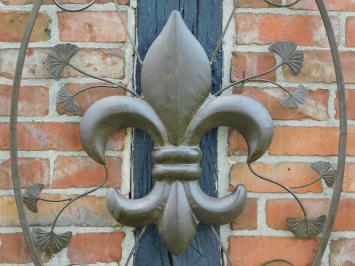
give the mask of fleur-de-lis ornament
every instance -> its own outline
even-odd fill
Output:
[[[192,244],[198,223],[214,225],[227,224],[240,215],[245,205],[247,192],[244,186],[240,185],[229,195],[221,199],[210,197],[199,188],[198,180],[201,176],[200,160],[201,152],[199,145],[202,137],[208,130],[221,126],[227,126],[239,131],[247,141],[249,150],[247,159],[249,163],[256,160],[266,152],[272,139],[272,119],[266,110],[259,102],[244,96],[227,96],[215,97],[210,94],[212,83],[210,63],[204,50],[185,24],[179,12],[174,11],[171,15],[160,35],[156,39],[148,51],[143,63],[142,72],[142,97],[114,96],[97,101],[86,112],[81,122],[81,140],[85,150],[98,163],[105,165],[105,146],[111,134],[122,128],[131,127],[138,128],[150,135],[154,142],[153,159],[155,164],[152,173],[156,181],[153,189],[145,198],[134,200],[128,199],[112,188],[107,193],[107,205],[112,216],[120,223],[128,226],[141,227],[151,224],[156,224],[162,240],[170,252],[176,256],[182,253]]]

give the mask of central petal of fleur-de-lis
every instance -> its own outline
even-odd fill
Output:
[[[105,146],[110,136],[120,128],[133,127],[141,129],[151,136],[154,142],[153,158],[154,162],[153,175],[156,181],[153,189],[145,198],[134,200],[128,199],[112,188],[107,195],[107,205],[112,216],[120,223],[129,226],[141,227],[151,224],[157,224],[160,235],[168,250],[175,255],[181,254],[189,247],[195,236],[197,223],[216,225],[227,224],[236,218],[243,210],[246,200],[246,188],[240,184],[232,194],[222,198],[214,198],[207,195],[199,188],[198,180],[201,175],[200,161],[201,153],[199,146],[201,139],[208,130],[221,126],[227,126],[238,130],[246,140],[249,149],[247,162],[253,162],[263,155],[268,148],[272,138],[272,120],[264,107],[256,101],[250,98],[236,95],[215,97],[210,94],[212,84],[211,69],[208,58],[203,48],[189,30],[178,12],[174,11],[160,34],[149,49],[144,61],[142,71],[142,99],[123,96],[113,96],[98,101],[91,106],[85,114],[81,123],[81,141],[87,153],[99,163],[105,164]]]

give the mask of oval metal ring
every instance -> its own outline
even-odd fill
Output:
[[[10,144],[11,166],[14,194],[21,225],[25,238],[28,247],[34,264],[40,266],[44,265],[35,247],[31,234],[30,229],[25,212],[22,200],[22,194],[20,184],[18,164],[17,137],[17,128],[18,102],[24,64],[26,53],[34,24],[37,18],[43,0],[35,0],[33,6],[24,34],[21,44],[15,72],[14,81],[11,104],[10,121]],[[344,176],[346,150],[347,122],[347,117],[345,91],[344,80],[340,58],[335,36],[327,10],[324,4],[323,0],[315,0],[319,10],[326,29],[333,60],[337,82],[337,86],[339,94],[340,118],[339,117],[340,125],[338,164],[337,168],[338,173],[330,208],[327,221],[325,225],[321,242],[313,262],[311,266],[319,266],[328,243],[331,231],[335,218],[336,210],[339,204]],[[77,12],[72,10],[66,10],[69,12]]]
[[[97,0],[91,0],[91,2],[90,2],[84,6],[78,9],[68,9],[62,6],[57,0],[53,0],[56,6],[64,11],[69,12],[79,12],[84,10],[88,8],[93,5],[96,1]]]
[[[290,7],[295,5],[301,1],[302,0],[295,0],[294,2],[287,4],[278,4],[271,2],[273,1],[267,0],[263,0],[263,1],[272,6],[277,7]]]
[[[18,103],[23,70],[26,53],[33,28],[35,23],[41,6],[44,0],[35,0],[31,13],[29,17],[20,48],[16,66],[11,103],[10,122],[10,144],[11,166],[13,186],[16,203],[21,225],[30,254],[34,264],[37,266],[42,266],[43,264],[41,259],[35,247],[34,242],[27,219],[24,208],[20,184],[18,164],[17,137],[17,127],[18,107]]]
[[[342,191],[344,176],[346,156],[347,136],[347,119],[346,96],[343,73],[342,68],[341,61],[334,32],[329,15],[323,0],[315,0],[321,15],[326,31],[332,55],[336,78],[339,97],[339,108],[340,112],[339,125],[340,130],[339,139],[338,164],[337,165],[337,177],[330,207],[319,248],[313,261],[312,266],[319,266],[330,238],[331,231],[334,223],[337,209],[339,204]]]

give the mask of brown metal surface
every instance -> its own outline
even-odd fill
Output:
[[[341,196],[344,178],[346,160],[347,138],[348,125],[347,124],[347,103],[342,65],[332,24],[330,18],[323,0],[315,0],[321,15],[327,34],[332,56],[335,72],[337,84],[338,92],[339,116],[339,143],[338,152],[337,175],[333,194],[331,204],[325,225],[323,231],[322,239],[314,260],[311,266],[317,266],[321,265],[322,259],[330,238]]]
[[[218,225],[228,223],[235,219],[243,210],[246,198],[246,189],[240,185],[233,193],[222,199],[213,198],[205,194],[200,188],[197,181],[201,174],[199,162],[201,157],[198,145],[206,132],[214,127],[227,126],[236,129],[245,137],[249,147],[248,162],[253,162],[265,153],[271,143],[272,135],[272,119],[264,107],[253,99],[242,96],[210,97],[211,77],[211,70],[208,58],[204,50],[186,26],[178,12],[173,12],[165,27],[150,48],[143,62],[142,77],[142,100],[121,96],[107,98],[94,103],[85,114],[81,123],[81,138],[84,148],[93,159],[104,165],[104,150],[108,139],[115,130],[127,127],[136,127],[148,133],[155,142],[153,176],[157,181],[152,192],[143,199],[135,200],[125,199],[119,192],[112,190],[108,193],[107,200],[110,212],[117,221],[128,226],[143,226],[153,223],[157,224],[160,236],[170,252],[176,255],[183,253],[190,245],[196,233],[196,227],[198,223]]]
[[[28,223],[24,208],[19,173],[17,142],[17,125],[18,107],[22,74],[27,50],[30,38],[31,38],[33,28],[41,6],[43,1],[41,0],[35,0],[29,17],[20,48],[16,66],[11,102],[10,125],[10,141],[11,169],[14,193],[20,222],[25,238],[28,247],[34,264],[37,266],[43,265],[42,261],[36,248]]]

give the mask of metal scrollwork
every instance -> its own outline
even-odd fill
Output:
[[[69,9],[65,7],[57,0],[53,0],[54,3],[57,7],[66,12],[78,12],[83,11],[89,8],[90,7],[94,4],[95,4],[96,0],[92,0],[88,3],[82,7],[75,9]]]
[[[272,259],[274,260],[270,260],[266,262],[265,262],[259,266],[266,266],[273,265],[275,263],[281,263],[286,264],[290,266],[297,266],[295,265],[289,261],[284,259]]]
[[[281,105],[286,107],[295,109],[304,104],[307,94],[304,86],[300,85],[297,88],[294,92],[291,92],[277,82],[260,78],[284,66],[288,67],[292,75],[297,76],[300,72],[303,66],[304,55],[303,51],[299,51],[294,43],[286,41],[281,41],[283,42],[278,42],[270,46],[269,51],[277,55],[281,58],[281,62],[275,66],[261,73],[253,75],[249,77],[245,77],[237,81],[232,83],[224,88],[216,92],[215,95],[220,95],[225,91],[235,86],[239,85],[243,85],[248,82],[259,82],[270,83],[278,87],[286,93],[286,97],[280,100]]]
[[[60,199],[58,200],[54,199],[42,198],[40,195],[44,187],[43,184],[34,184],[26,189],[25,190],[23,196],[23,201],[30,211],[34,212],[38,212],[37,205],[37,201],[43,201],[55,203],[63,202],[67,202],[60,210],[56,216],[52,224],[50,231],[48,232],[40,228],[35,228],[32,232],[34,241],[41,251],[48,253],[50,255],[60,252],[62,249],[66,248],[70,241],[72,237],[72,232],[66,232],[62,234],[58,234],[54,232],[57,222],[63,212],[72,204],[79,199],[96,191],[104,186],[107,181],[108,177],[108,170],[106,165],[104,165],[105,173],[104,179],[101,184],[94,188],[73,198]]]
[[[103,187],[108,179],[105,151],[106,144],[111,134],[122,128],[133,127],[145,131],[154,141],[153,159],[155,164],[152,173],[156,182],[152,191],[145,198],[133,200],[126,197],[114,189],[109,189],[107,195],[107,206],[112,216],[120,223],[128,226],[143,227],[128,258],[128,262],[149,224],[156,224],[162,240],[172,254],[179,255],[189,247],[195,236],[198,223],[209,224],[218,239],[214,226],[229,223],[241,214],[246,203],[247,191],[242,184],[224,198],[210,197],[202,191],[198,183],[201,173],[200,163],[201,155],[199,144],[205,133],[212,128],[226,126],[238,130],[247,141],[248,149],[247,163],[251,172],[258,177],[281,187],[295,198],[304,214],[303,218],[288,217],[286,222],[290,231],[298,238],[312,238],[323,232],[321,243],[312,265],[318,266],[326,248],[340,197],[344,174],[347,126],[344,84],[338,50],[329,17],[322,0],[316,0],[327,32],[334,63],[339,94],[340,118],[340,139],[338,163],[337,167],[327,162],[318,162],[312,165],[319,175],[313,182],[296,187],[288,187],[270,178],[261,176],[253,169],[252,164],[266,152],[272,140],[272,120],[266,109],[258,102],[248,97],[235,95],[221,96],[223,92],[233,87],[250,82],[270,83],[285,91],[285,96],[280,99],[280,104],[288,108],[297,108],[305,102],[308,92],[302,84],[294,90],[288,90],[277,82],[262,78],[267,74],[286,66],[293,76],[298,76],[303,66],[304,55],[293,42],[283,41],[271,45],[269,50],[280,59],[275,66],[261,73],[239,79],[211,96],[210,91],[212,85],[211,68],[227,29],[225,29],[210,59],[185,24],[179,12],[174,11],[160,34],[149,49],[146,57],[142,60],[128,32],[128,37],[142,66],[142,96],[114,81],[92,75],[72,64],[70,60],[80,52],[79,46],[69,44],[59,44],[54,47],[48,57],[49,72],[56,81],[60,79],[64,68],[71,68],[85,76],[107,84],[88,87],[72,93],[63,85],[57,94],[57,106],[63,113],[76,115],[81,111],[81,107],[75,99],[77,95],[93,89],[115,88],[126,91],[131,96],[113,96],[102,99],[91,105],[81,120],[80,135],[84,149],[91,158],[104,167],[105,174],[100,185],[78,196],[59,200],[42,197],[43,184],[32,184],[22,193],[19,180],[17,146],[17,124],[18,100],[25,56],[31,34],[42,0],[35,0],[21,46],[17,63],[12,100],[10,136],[13,183],[20,221],[35,265],[43,265],[35,245],[41,250],[53,254],[66,248],[72,237],[72,232],[57,234],[55,228],[58,220],[67,207],[81,198]],[[323,180],[328,187],[335,187],[329,214],[311,219],[294,191]],[[52,224],[49,232],[35,227],[31,233],[25,214],[23,204],[32,212],[38,212],[37,201],[56,202],[65,202]],[[73,12],[84,10],[94,4],[93,0],[83,7],[73,10],[65,8],[55,0],[55,4],[64,11]],[[288,4],[277,4],[269,0],[261,0],[274,7],[290,7],[301,1],[296,0]],[[274,259],[262,264],[266,266],[275,262],[292,263],[284,259]],[[119,4],[115,1],[116,10],[126,30],[126,26],[120,14]],[[232,20],[236,6],[228,20],[226,28]]]
[[[290,2],[292,3],[280,4],[273,2],[275,1],[269,0],[261,0],[264,2],[270,5],[270,6],[277,7],[284,7],[286,8],[291,7],[295,5],[301,1],[302,0],[294,0]]]

